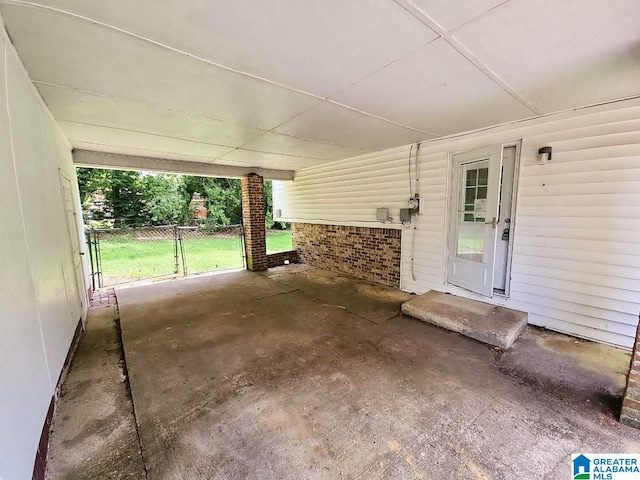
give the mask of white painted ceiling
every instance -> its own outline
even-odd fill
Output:
[[[172,0],[0,0],[0,14],[28,72],[75,148],[221,164],[293,170],[382,149],[591,104],[640,95],[640,1],[634,0]]]

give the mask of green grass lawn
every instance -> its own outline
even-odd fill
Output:
[[[103,285],[110,285],[154,277],[175,275],[175,264],[173,239],[137,239],[130,236],[102,235],[100,241],[103,278]],[[239,236],[200,236],[193,238],[186,237],[183,242],[187,273],[192,274],[215,270],[238,268],[243,267],[243,253]],[[273,253],[292,249],[291,231],[267,231],[267,253]],[[179,255],[179,275],[183,274],[182,260]]]
[[[223,238],[212,237],[186,238],[183,242],[185,255],[186,269],[188,274],[198,273],[215,270],[235,268],[239,268],[243,266],[243,254],[241,241],[239,236]]]
[[[100,249],[101,255],[103,284],[107,285],[138,280],[151,277],[174,274],[175,270],[174,245],[173,240],[169,239],[139,240],[126,236],[104,235],[100,240]]]
[[[290,230],[277,231],[279,230],[268,230],[267,233],[266,242],[267,254],[275,253],[292,250],[292,236]]]

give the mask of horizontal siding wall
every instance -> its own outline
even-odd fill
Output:
[[[79,194],[70,146],[31,82],[5,32],[0,17],[0,226],[0,383],[3,393],[0,397],[0,479],[31,479],[42,429],[79,321],[83,314],[84,292],[78,287],[75,275],[82,276],[82,271],[74,272],[74,259],[59,175],[63,172],[71,181],[76,213],[80,212]]]
[[[373,226],[402,229],[401,289],[419,294],[432,289],[448,292],[529,312],[530,323],[577,336],[628,348],[632,345],[640,311],[640,99],[618,102],[490,129],[484,132],[423,143],[420,147],[418,165],[421,208],[417,223],[406,229],[398,222],[399,208],[406,208],[410,192],[408,146],[300,170],[293,182],[274,182],[274,209],[280,209],[284,220],[297,222]],[[498,143],[520,142],[521,156],[518,180],[517,213],[513,224],[514,246],[509,298],[496,297],[489,299],[445,283],[450,171],[449,154]],[[548,145],[553,147],[553,160],[545,166],[537,164],[537,149]],[[388,207],[394,223],[383,224],[375,220],[377,207]],[[411,168],[412,188],[415,184],[415,164],[412,160]]]

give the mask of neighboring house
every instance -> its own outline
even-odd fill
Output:
[[[192,198],[189,205],[189,209],[191,213],[191,220],[194,224],[199,221],[206,220],[207,216],[207,209],[205,206],[206,201],[202,198],[200,194],[196,192],[192,196]]]
[[[85,221],[92,220],[105,220],[112,216],[108,207],[104,193],[99,191],[90,194],[89,198],[84,202],[83,209]]]

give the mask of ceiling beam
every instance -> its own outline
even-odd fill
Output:
[[[255,173],[267,179],[290,181],[294,179],[294,171],[288,170],[269,169],[258,167],[247,167],[226,165],[148,157],[84,150],[73,150],[73,156],[74,166],[85,167],[126,170],[147,171],[188,175],[205,176],[228,178],[240,178],[249,173]]]

